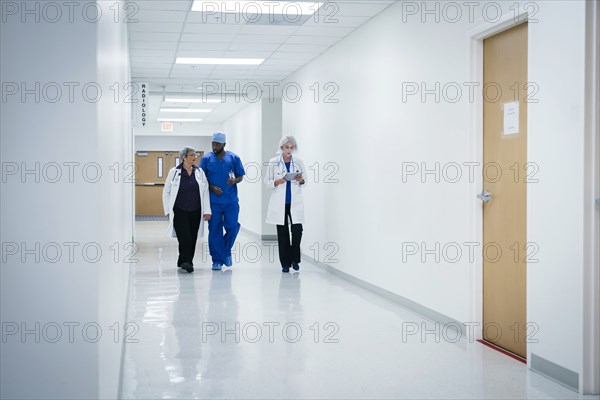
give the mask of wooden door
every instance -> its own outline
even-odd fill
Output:
[[[528,27],[526,23],[512,28],[484,40],[484,189],[491,194],[484,200],[483,217],[483,339],[525,358],[526,352],[526,254],[529,249],[526,242],[526,202],[527,144],[527,43]],[[518,108],[518,119],[515,113]]]
[[[136,216],[157,216],[164,215],[162,204],[162,191],[166,177],[171,166],[168,152],[157,152],[153,151],[149,152],[142,151],[138,151],[135,158],[136,160]]]
[[[162,216],[164,213],[162,202],[162,192],[166,178],[170,169],[178,165],[179,161],[179,151],[137,151],[136,156],[136,216]],[[204,152],[197,152],[198,155],[197,166]]]

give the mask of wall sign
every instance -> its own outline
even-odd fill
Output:
[[[138,82],[133,85],[134,94],[135,101],[133,102],[135,119],[134,122],[134,126],[140,128],[145,127],[148,123],[148,84],[146,83]]]
[[[517,102],[504,103],[504,135],[511,135],[519,133],[519,103]]]

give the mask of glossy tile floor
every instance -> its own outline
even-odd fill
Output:
[[[480,344],[463,340],[453,343],[449,333],[437,343],[432,334],[423,342],[418,334],[403,341],[401,332],[408,322],[419,324],[426,321],[410,311],[329,273],[304,259],[299,273],[281,274],[273,243],[263,244],[242,233],[238,236],[239,262],[221,271],[211,271],[206,243],[199,241],[195,261],[196,272],[190,274],[176,269],[177,241],[164,236],[166,222],[136,222],[136,236],[140,249],[131,285],[127,319],[140,328],[130,338],[139,342],[126,344],[122,383],[122,397],[143,399],[228,398],[262,399],[474,398],[512,399],[533,398],[580,398],[579,394],[527,370],[527,366]]]

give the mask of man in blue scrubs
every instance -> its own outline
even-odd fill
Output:
[[[202,158],[200,166],[206,175],[209,185],[212,216],[209,222],[209,250],[213,261],[212,270],[221,270],[223,263],[227,266],[232,266],[231,250],[241,226],[238,221],[239,211],[239,203],[237,186],[243,179],[245,172],[241,160],[236,154],[225,150],[226,138],[225,133],[213,133],[212,142],[212,153],[208,153]],[[225,228],[225,234],[222,233]]]

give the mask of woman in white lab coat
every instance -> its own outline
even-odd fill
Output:
[[[177,266],[189,272],[193,272],[193,260],[198,234],[204,237],[204,222],[211,219],[211,210],[207,179],[203,170],[196,165],[197,156],[194,148],[186,147],[180,151],[181,164],[171,169],[166,179],[162,197],[164,213],[169,216],[168,234],[172,237],[177,237],[179,244],[179,254]]]
[[[283,272],[289,272],[290,267],[297,271],[300,267],[300,246],[303,229],[304,217],[304,208],[302,194],[302,189],[306,182],[304,176],[306,170],[303,162],[292,154],[298,149],[296,139],[292,136],[285,136],[280,140],[278,156],[271,159],[268,165],[264,182],[272,190],[268,206],[266,222],[277,226],[279,256]],[[291,244],[289,229],[291,225]]]

